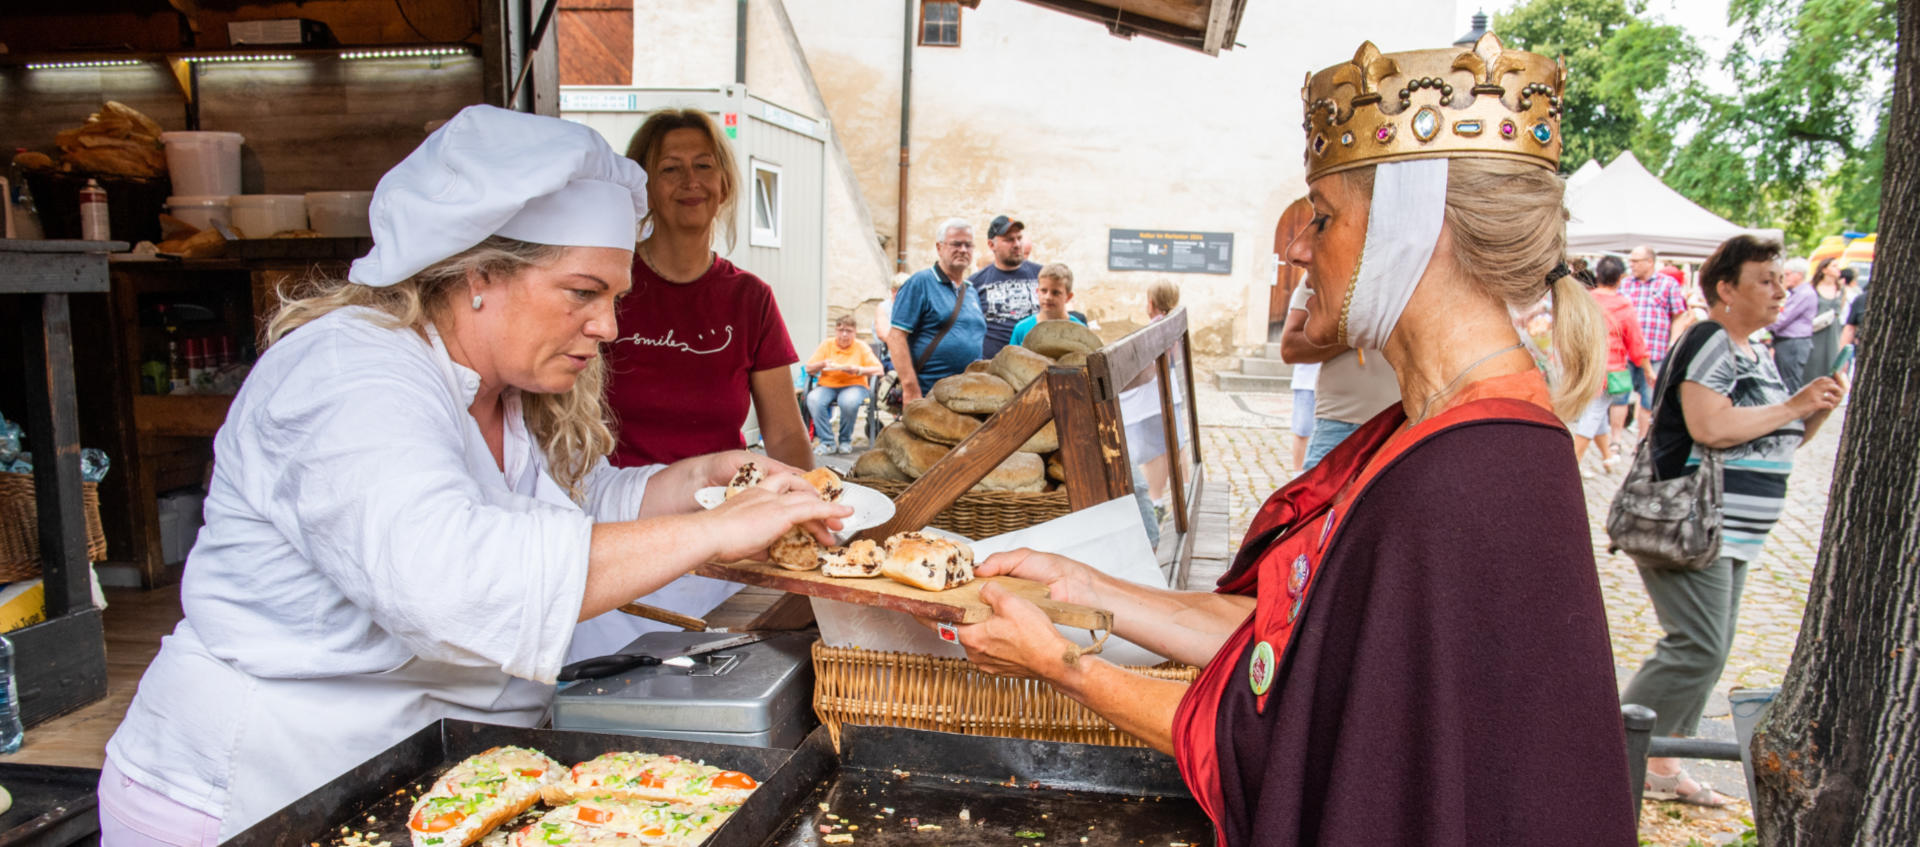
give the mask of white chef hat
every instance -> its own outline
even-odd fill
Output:
[[[646,175],[639,165],[615,152],[594,129],[564,120],[478,105],[465,108],[380,179],[370,208],[373,251],[352,263],[349,280],[376,288],[393,285],[494,235],[545,245],[632,248],[637,240],[636,224],[646,213]]]

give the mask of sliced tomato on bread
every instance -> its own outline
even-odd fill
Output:
[[[539,751],[518,747],[495,747],[462,761],[440,776],[417,800],[407,823],[414,847],[466,847],[533,806],[545,786],[564,781],[565,767]]]

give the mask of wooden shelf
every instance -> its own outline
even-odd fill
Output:
[[[143,436],[193,437],[213,437],[224,422],[232,399],[232,395],[134,395],[133,402],[137,430]]]

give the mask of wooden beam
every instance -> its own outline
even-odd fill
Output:
[[[1106,346],[1100,351],[1106,358],[1108,373],[1115,387],[1129,387],[1154,364],[1155,360],[1181,340],[1188,330],[1188,316],[1186,307],[1181,306],[1162,318]]]
[[[1053,412],[1057,430],[1061,435],[1061,455],[1070,508],[1077,511],[1132,493],[1132,469],[1128,462],[1123,423],[1119,419],[1117,397],[1100,402],[1093,399],[1094,371],[1104,369],[1101,353],[1090,355],[1087,369],[1055,367],[1049,369],[1046,380],[1056,401]]]
[[[1231,45],[1226,43],[1231,23],[1237,19],[1232,8],[1239,0],[1211,0],[1207,13],[1201,50],[1208,55],[1217,56],[1220,50]]]
[[[1051,398],[1049,380],[1035,380],[1013,398],[1010,403],[945,455],[896,498],[894,517],[886,523],[859,533],[856,537],[881,541],[894,534],[922,529],[943,509],[969,490],[1043,427],[1050,418],[1058,419]],[[1068,432],[1063,423],[1058,431]],[[1063,447],[1071,440],[1063,438]]]
[[[81,493],[80,452],[68,294],[44,294],[38,296],[37,318],[23,335],[27,380],[27,445],[33,454],[38,521],[37,528],[45,591],[45,611],[48,619],[60,617],[73,609],[91,607],[86,528]],[[98,265],[95,272],[105,280],[104,256],[75,256],[92,259]]]
[[[1190,525],[1187,519],[1187,495],[1183,482],[1185,476],[1178,430],[1179,422],[1177,416],[1178,408],[1174,405],[1167,353],[1163,354],[1155,360],[1162,415],[1163,431],[1175,509],[1177,533],[1188,533]]]

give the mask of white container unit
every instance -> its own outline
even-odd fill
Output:
[[[372,191],[328,191],[305,193],[306,209],[311,228],[324,237],[371,237],[370,206],[373,196]]]
[[[241,191],[241,151],[245,139],[240,133],[208,131],[163,132],[161,138],[165,152],[173,191],[180,196],[238,195]]]
[[[166,204],[168,214],[200,230],[212,229],[216,226],[230,226],[232,221],[228,195],[183,195],[167,197]]]
[[[268,238],[277,233],[292,230],[304,230],[309,227],[304,195],[233,195],[228,199],[233,227],[242,238]]]

